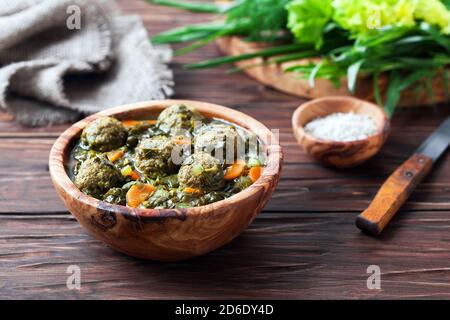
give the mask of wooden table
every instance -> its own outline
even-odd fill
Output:
[[[57,197],[51,184],[47,164],[49,151],[55,139],[66,126],[32,129],[19,126],[6,114],[0,114],[0,298],[52,299],[65,298],[99,299],[158,298],[292,298],[296,299],[329,298],[450,298],[450,158],[447,154],[437,165],[430,176],[417,190],[381,237],[375,238],[360,233],[354,225],[354,217],[366,207],[385,178],[412,153],[415,149],[450,112],[449,106],[400,110],[393,121],[393,131],[383,151],[369,162],[357,169],[342,171],[324,168],[307,157],[294,141],[290,125],[291,114],[303,100],[268,89],[241,74],[225,75],[223,68],[195,72],[183,70],[182,63],[218,56],[217,49],[213,45],[173,61],[176,83],[176,98],[205,100],[238,109],[265,123],[270,128],[280,129],[280,139],[286,155],[282,179],[270,203],[250,227],[229,245],[210,254],[190,261],[170,264],[141,261],[115,252],[87,234],[67,211]],[[140,14],[151,34],[177,26],[207,18],[147,4],[137,0],[120,0],[124,12]],[[71,264],[81,267],[82,286],[80,291],[71,291],[66,288],[67,269]],[[368,265],[378,265],[381,270],[381,290],[369,290],[366,285]]]

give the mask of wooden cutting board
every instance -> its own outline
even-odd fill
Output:
[[[347,90],[346,79],[342,79],[339,89],[332,83],[325,79],[317,79],[314,88],[310,87],[308,80],[300,79],[297,73],[286,73],[282,71],[293,64],[305,64],[314,59],[304,59],[281,64],[261,64],[264,60],[262,57],[244,61],[235,63],[249,76],[266,85],[292,95],[309,98],[317,98],[325,96],[351,96],[352,94]],[[400,106],[404,107],[430,105],[434,103],[441,103],[449,100],[445,95],[443,75],[439,74],[432,80],[433,98],[429,96],[426,90],[418,90],[410,89],[405,91],[402,95]],[[247,42],[238,37],[225,37],[217,40],[217,45],[224,54],[232,56],[256,52],[267,46],[263,44]],[[365,78],[361,77],[358,81],[356,96],[360,98],[374,102],[373,82],[371,77]],[[379,80],[381,94],[384,96],[386,91],[388,80],[388,76],[381,76]],[[243,68],[250,65],[251,67]]]

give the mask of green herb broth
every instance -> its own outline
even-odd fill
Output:
[[[136,207],[142,208],[185,208],[202,206],[225,199],[247,188],[255,182],[255,177],[250,174],[252,168],[261,169],[266,165],[265,149],[262,142],[254,134],[235,124],[216,118],[208,119],[201,116],[197,117],[197,110],[181,106],[171,106],[183,115],[166,112],[166,118],[162,118],[163,113],[156,119],[142,119],[122,122],[112,118],[98,120],[99,125],[86,128],[80,138],[74,142],[67,165],[67,169],[69,176],[83,193],[112,204],[133,206],[127,200],[130,189],[147,185],[154,187],[154,191],[145,195],[145,199]],[[242,163],[242,172],[234,178],[230,174],[231,166]],[[234,144],[241,146],[240,152],[228,150],[229,146],[236,148]],[[183,120],[202,119],[194,124]],[[180,126],[187,130],[175,131]],[[228,144],[230,136],[235,143]],[[174,154],[181,156],[175,162]],[[121,132],[125,132],[126,139],[122,138]],[[194,113],[187,117],[184,113]]]

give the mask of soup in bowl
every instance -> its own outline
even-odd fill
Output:
[[[140,103],[111,109],[91,116],[73,125],[60,136],[51,150],[49,168],[55,188],[68,209],[89,232],[115,249],[130,255],[146,259],[165,261],[183,260],[204,254],[223,246],[241,233],[253,220],[270,198],[279,180],[282,161],[282,152],[276,136],[258,121],[238,111],[217,105],[194,101],[165,100]]]

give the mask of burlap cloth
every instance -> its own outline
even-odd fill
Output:
[[[31,126],[40,126],[74,121],[82,115],[91,113],[122,104],[145,100],[162,99],[172,94],[173,81],[172,74],[166,65],[172,56],[169,48],[152,46],[145,29],[138,16],[122,16],[113,0],[0,0],[0,108],[12,113],[18,122]]]

